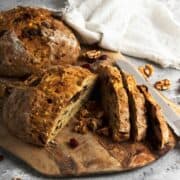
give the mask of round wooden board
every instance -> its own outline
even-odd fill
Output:
[[[97,134],[89,132],[83,135],[76,133],[75,134],[72,130],[73,123],[73,119],[58,135],[55,140],[56,144],[50,144],[44,148],[37,147],[23,142],[10,134],[1,122],[0,125],[0,146],[4,149],[11,153],[25,162],[34,169],[43,175],[64,177],[67,176],[81,176],[93,174],[97,174],[117,172],[125,171],[130,170],[136,168],[142,167],[151,163],[156,160],[162,156],[176,145],[176,140],[173,134],[170,132],[170,142],[163,150],[159,151],[154,151],[145,143],[135,143],[131,142],[117,143],[113,143],[110,139],[103,137],[97,135]],[[69,147],[68,142],[70,138],[75,138],[79,142],[79,146],[77,148],[73,149]],[[122,57],[120,53],[105,52],[114,59],[118,59]],[[176,111],[180,113],[179,107],[172,103],[166,100]]]
[[[131,142],[117,143],[112,142],[112,140],[102,136],[98,136],[97,134],[89,132],[83,135],[76,133],[72,131],[74,124],[73,119],[58,135],[55,140],[56,143],[52,144],[50,143],[47,147],[43,148],[37,147],[33,145],[27,144],[18,139],[10,134],[5,127],[1,123],[0,128],[0,146],[17,157],[24,161],[34,169],[44,175],[53,176],[59,176],[63,177],[68,176],[82,176],[86,175],[108,173],[125,171],[144,166],[149,164],[156,160],[162,156],[176,145],[176,141],[172,133],[170,133],[170,142],[163,150],[159,151],[154,151],[145,143],[135,143]],[[70,148],[68,144],[70,138],[74,138],[79,142],[79,146],[74,149]]]

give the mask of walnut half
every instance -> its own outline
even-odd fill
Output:
[[[164,90],[168,90],[169,89],[171,84],[170,81],[171,80],[165,79],[158,81],[154,84],[154,87],[158,90],[163,91]]]
[[[151,76],[152,76],[152,75],[154,71],[154,69],[152,65],[148,64],[144,65],[146,66],[140,66],[138,69],[142,74],[145,78],[147,78]]]
[[[101,51],[95,50],[91,50],[86,52],[82,55],[85,57],[91,59],[98,59],[101,55]]]

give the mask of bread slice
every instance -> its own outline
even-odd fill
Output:
[[[143,86],[139,86],[140,91],[143,93],[146,100],[146,105],[148,110],[147,113],[149,120],[148,118],[149,126],[149,133],[151,140],[152,143],[158,148],[162,149],[168,143],[169,139],[169,131],[168,126],[166,122],[166,120],[160,107],[152,96],[148,91],[148,89],[146,86],[142,85]]]
[[[56,67],[49,70],[41,76],[41,78],[35,84],[31,83],[26,88],[22,89],[14,89],[7,100],[4,104],[3,109],[3,120],[8,129],[15,135],[25,141],[31,143],[39,145],[45,145],[54,138],[57,134],[68,122],[75,114],[79,110],[83,103],[85,103],[89,96],[95,84],[97,76],[86,69],[80,67],[72,66],[59,66],[61,67]]]
[[[1,12],[0,15],[0,76],[19,77],[23,76],[27,74],[35,73],[43,69],[47,69],[50,65],[70,64],[74,64],[77,60],[80,53],[80,46],[78,41],[71,29],[66,26],[61,20],[56,18],[51,11],[42,8],[22,7],[18,7],[13,9]]]
[[[146,110],[145,103],[145,99],[143,95],[139,90],[136,85],[136,81],[133,76],[122,71],[121,71],[123,79],[124,84],[126,88],[128,94],[129,100],[130,115],[131,123],[132,127],[131,130],[132,139],[136,141],[141,141],[145,139],[147,130]]]
[[[107,116],[109,121],[109,125],[112,131],[113,139],[118,142],[125,141],[129,139],[130,135],[130,125],[129,114],[128,97],[126,91],[123,86],[121,74],[117,68],[110,65],[101,65],[99,68],[100,74],[101,88],[102,104],[104,108],[106,116]]]

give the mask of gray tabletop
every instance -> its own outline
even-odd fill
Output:
[[[150,165],[137,170],[132,171],[128,172],[106,175],[86,177],[80,179],[110,179],[117,180],[115,179],[128,180],[165,180],[163,179],[170,180],[176,180],[180,179],[180,144],[178,144],[176,148],[168,153],[163,157],[154,163]],[[25,164],[21,161],[15,158],[15,157],[0,149],[0,154],[4,155],[4,160],[0,162],[0,180],[7,180],[11,179],[15,177],[19,177],[24,180],[32,180],[49,179],[53,178],[47,178],[42,176],[30,168]],[[171,80],[172,86],[170,90],[162,93],[166,96],[173,101],[178,104],[180,104],[180,71],[172,69],[163,69],[155,65],[154,64],[155,70],[155,74],[149,80],[153,83],[158,80],[166,78]],[[65,1],[61,0],[5,0],[7,1],[0,0],[0,9],[2,10],[6,9],[11,8],[17,5],[29,5],[42,6],[47,6],[51,8],[62,7]],[[129,60],[137,66],[142,65],[147,63],[146,61],[127,57]],[[173,10],[175,12],[180,14],[180,6]],[[159,0],[169,4],[170,1],[179,1],[177,0]],[[78,178],[73,178],[76,179]]]

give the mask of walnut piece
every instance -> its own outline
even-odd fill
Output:
[[[157,81],[154,85],[154,87],[158,90],[163,91],[164,90],[168,90],[169,89],[171,85],[170,80],[166,79],[162,79],[164,80]]]
[[[88,130],[88,129],[92,131],[92,132],[96,132],[98,129],[102,127],[102,121],[104,116],[104,112],[100,107],[95,101],[88,101],[85,106],[82,107],[76,116],[77,120],[76,124],[75,125],[73,130],[78,133],[83,134],[85,134]]]
[[[88,126],[90,130],[93,130],[91,131],[96,132],[96,130],[100,128],[102,125],[102,120],[100,119],[95,118],[91,118],[88,122]]]
[[[91,130],[94,132],[98,129],[98,127],[96,119],[92,119],[94,120],[91,120],[89,124],[88,125],[88,126],[90,129]]]
[[[82,108],[79,113],[79,116],[85,118],[85,117],[89,117],[89,111],[87,109],[83,108]]]
[[[101,55],[101,51],[95,50],[91,50],[86,52],[82,55],[85,57],[86,57],[90,59],[98,59]]]
[[[151,76],[152,76],[152,75],[154,71],[154,69],[152,65],[148,64],[144,65],[146,66],[140,66],[138,69],[142,74],[145,78],[147,78]]]
[[[88,130],[87,125],[87,121],[84,119],[82,119],[78,121],[74,127],[74,132],[81,133],[79,134],[83,134],[87,133]]]

